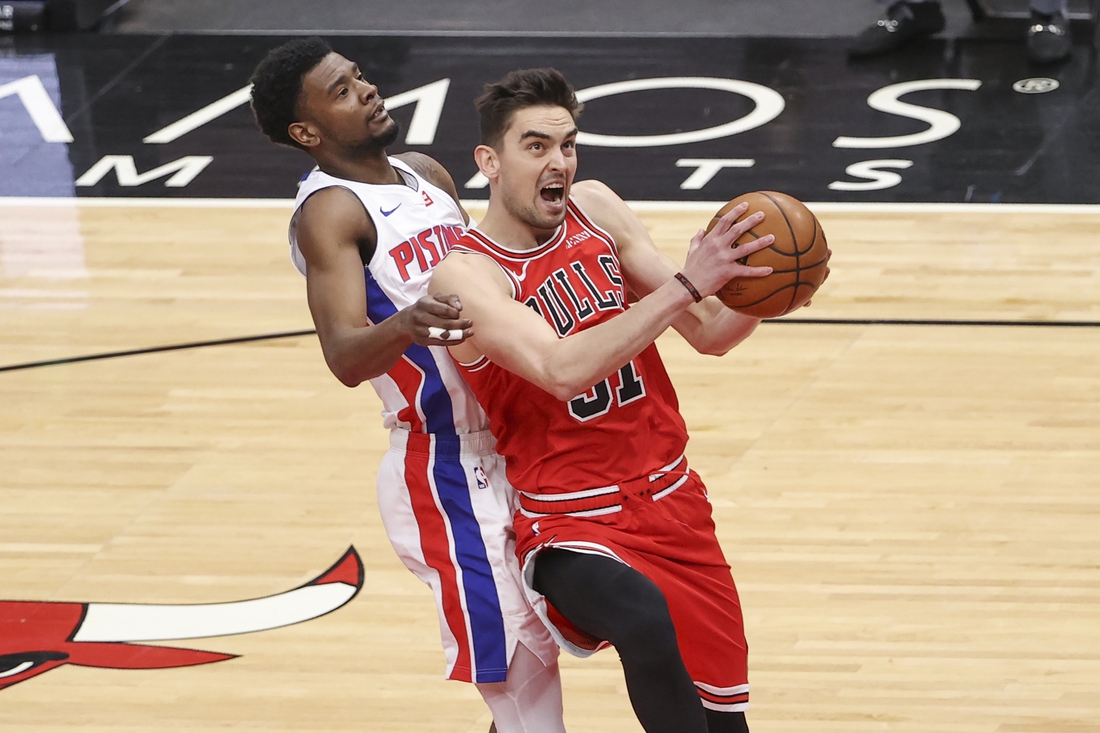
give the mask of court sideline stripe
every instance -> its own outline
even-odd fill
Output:
[[[14,371],[42,367],[131,356],[199,348],[305,336],[316,334],[316,330],[307,330],[258,335],[232,338],[143,348],[124,351],[85,355],[3,366],[0,366],[0,372]]]
[[[1088,328],[1100,328],[1100,321],[1007,321],[985,320],[911,319],[866,319],[820,318],[807,319],[791,318],[764,319],[768,324],[813,325],[925,326],[1005,327]],[[297,331],[258,335],[144,348],[115,352],[110,352],[0,366],[0,373],[42,367],[174,351],[314,335],[316,330]]]

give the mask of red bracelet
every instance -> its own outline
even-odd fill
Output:
[[[696,303],[700,302],[703,298],[691,282],[683,274],[679,272],[675,274],[675,278],[688,290]]]

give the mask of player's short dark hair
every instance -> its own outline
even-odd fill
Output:
[[[325,41],[317,37],[296,39],[271,50],[256,68],[252,76],[251,104],[257,123],[264,134],[276,143],[298,147],[287,131],[290,124],[299,120],[298,105],[301,95],[303,77],[321,62],[333,50]]]
[[[482,144],[493,146],[498,144],[510,122],[511,115],[517,110],[529,107],[546,105],[564,107],[575,121],[579,115],[583,106],[577,99],[573,88],[558,70],[551,68],[513,70],[499,81],[485,85],[483,93],[474,101],[480,117],[480,140]]]

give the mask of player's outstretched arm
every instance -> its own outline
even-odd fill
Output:
[[[345,189],[334,187],[317,192],[306,201],[297,214],[296,239],[307,264],[307,299],[327,364],[335,376],[348,387],[388,372],[411,344],[442,345],[453,342],[432,338],[431,328],[460,331],[462,339],[470,335],[470,321],[461,317],[461,306],[455,295],[425,297],[375,326],[368,325],[363,262],[359,245],[372,252],[376,236],[374,225],[356,197]]]
[[[573,184],[572,197],[596,224],[610,233],[618,245],[623,273],[635,296],[644,297],[668,281],[680,269],[673,260],[658,249],[640,219],[617,194],[601,182],[591,180]],[[700,353],[720,355],[727,352],[751,334],[759,323],[759,319],[737,313],[726,307],[715,297],[708,297],[689,306],[671,325]],[[745,268],[735,276],[762,276],[770,273],[770,268]],[[737,256],[742,257],[756,249],[747,249]],[[698,234],[693,240],[693,246],[702,239]],[[734,217],[742,215],[740,210]]]
[[[496,264],[481,254],[452,252],[435,268],[429,288],[432,293],[456,293],[463,304],[463,312],[475,325],[475,332],[468,342],[450,349],[459,362],[469,363],[484,355],[498,365],[530,381],[561,400],[569,400],[588,390],[644,350],[694,302],[691,293],[673,276],[626,311],[609,320],[561,339],[541,316],[513,299],[509,282]],[[712,294],[740,268],[730,244],[741,234],[730,229],[730,222],[724,222],[699,242],[683,271],[703,294]]]

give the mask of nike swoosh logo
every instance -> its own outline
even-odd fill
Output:
[[[379,209],[383,216],[388,217],[402,205],[400,203],[388,211],[384,209]]]

